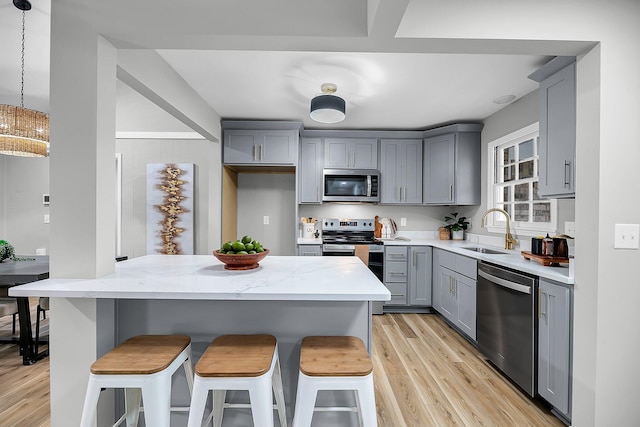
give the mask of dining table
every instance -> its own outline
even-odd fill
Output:
[[[7,293],[8,288],[49,278],[49,256],[16,256],[15,259],[6,259],[0,263],[0,288],[3,293]],[[18,308],[19,324],[19,338],[18,342],[22,351],[23,365],[31,365],[45,357],[49,354],[48,348],[40,352],[36,351],[36,341],[39,337],[34,338],[33,334],[29,302],[29,297],[20,296],[16,298]],[[7,342],[16,342],[13,338]]]

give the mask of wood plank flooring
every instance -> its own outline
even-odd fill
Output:
[[[561,422],[540,404],[529,399],[501,376],[479,353],[473,346],[461,337],[436,314],[387,314],[373,317],[374,350],[373,355],[375,386],[378,411],[378,423],[379,427],[472,426],[564,426]],[[49,362],[48,357],[32,366],[22,366],[16,345],[0,344],[0,424],[4,427],[49,427]],[[0,337],[11,333],[11,317],[0,318]],[[34,320],[37,301],[32,302]]]
[[[387,314],[373,317],[374,349],[373,353],[374,375],[378,413],[379,427],[431,426],[564,426],[561,422],[539,403],[531,400],[519,391],[489,364],[472,345],[459,335],[436,314]]]
[[[49,358],[44,359],[31,366],[22,366],[22,358],[19,354],[19,345],[1,343],[0,348],[0,426],[5,427],[48,427],[50,423],[49,392]],[[11,336],[12,316],[0,317],[0,336],[5,337]],[[35,323],[36,309],[39,298],[31,298],[30,303],[32,319]],[[48,334],[48,318],[41,323],[44,334]],[[47,347],[42,345],[42,349]]]

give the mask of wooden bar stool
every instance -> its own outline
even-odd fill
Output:
[[[193,369],[191,359],[191,341],[189,336],[175,335],[143,335],[130,338],[92,364],[91,371],[80,424],[81,427],[92,427],[101,389],[110,388],[125,388],[125,413],[113,426],[117,426],[126,420],[126,426],[137,426],[141,396],[144,403],[145,425],[155,427],[169,427],[171,407],[171,377],[180,366],[184,367],[189,391],[192,392],[193,384]]]
[[[373,370],[372,363],[363,342],[358,337],[344,336],[313,336],[302,339],[300,364],[293,427],[310,427],[314,411],[336,411],[345,410],[357,412],[360,426],[369,427],[377,426],[377,420],[373,378]],[[315,407],[317,393],[321,390],[353,390],[355,393],[356,407]]]
[[[286,414],[276,338],[271,335],[259,334],[257,335],[223,335],[213,340],[195,367],[195,378],[188,423],[188,427],[201,427],[204,414],[206,401],[210,390],[213,391],[213,410],[203,425],[208,424],[213,417],[214,427],[221,427],[224,408],[251,408],[254,427],[273,427],[273,407],[277,409],[281,426],[286,427]],[[250,404],[233,404],[225,403],[227,390],[249,390]],[[276,404],[274,406],[272,391],[275,396]]]

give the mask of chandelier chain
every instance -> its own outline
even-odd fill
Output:
[[[25,63],[25,9],[22,12],[22,33],[21,56],[21,101],[20,106],[24,108],[24,85]]]

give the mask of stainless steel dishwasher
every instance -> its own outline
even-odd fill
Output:
[[[494,365],[532,397],[536,391],[536,331],[535,312],[538,281],[537,277],[516,272],[493,265],[481,262],[478,266],[477,305],[477,336],[478,348]]]

